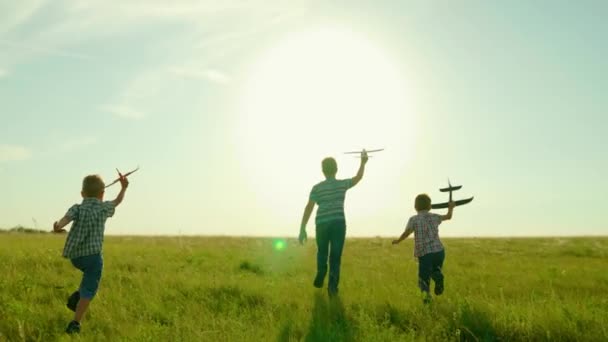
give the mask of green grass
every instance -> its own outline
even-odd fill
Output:
[[[107,237],[104,252],[105,269],[99,292],[83,322],[81,335],[73,339],[100,341],[397,341],[424,340],[520,341],[595,341],[608,340],[608,238],[502,239],[446,239],[446,292],[430,305],[424,306],[416,286],[417,265],[412,255],[412,240],[393,247],[388,239],[348,239],[345,247],[339,300],[329,302],[324,290],[316,290],[311,285],[314,276],[316,248],[313,240],[303,248],[290,239],[283,250],[275,249],[273,239],[235,238],[185,238]],[[62,333],[72,316],[65,306],[66,297],[79,285],[80,273],[59,255],[66,235],[6,233],[0,235],[0,341],[39,341],[72,340]]]

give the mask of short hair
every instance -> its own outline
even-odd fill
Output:
[[[322,171],[325,176],[335,176],[337,172],[337,163],[335,159],[331,157],[328,157],[322,160]]]
[[[415,208],[417,211],[426,210],[430,210],[431,208],[431,198],[426,194],[420,194],[416,197],[415,202]]]
[[[86,197],[99,197],[104,191],[105,185],[102,179],[99,175],[88,175],[83,179],[82,188],[83,195]]]

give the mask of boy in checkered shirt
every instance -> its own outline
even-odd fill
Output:
[[[99,175],[90,175],[84,178],[81,193],[83,199],[82,203],[73,205],[67,212],[64,217],[53,225],[54,232],[65,232],[64,226],[72,222],[72,226],[66,240],[62,256],[70,259],[73,266],[82,271],[83,275],[79,290],[73,293],[68,300],[67,307],[76,313],[66,329],[66,334],[80,333],[80,322],[90,303],[97,291],[102,273],[103,265],[102,250],[105,226],[105,221],[115,213],[115,207],[122,202],[129,183],[126,177],[119,173],[119,178],[121,185],[121,189],[116,199],[112,201],[103,201],[105,184]]]
[[[431,301],[430,288],[430,280],[433,279],[435,283],[434,292],[437,295],[441,295],[444,290],[444,277],[441,271],[445,256],[444,248],[438,236],[438,227],[443,221],[452,219],[453,209],[455,205],[453,201],[449,201],[448,212],[446,215],[441,215],[429,213],[431,206],[431,200],[429,196],[425,194],[419,194],[415,200],[415,208],[418,214],[410,217],[404,232],[400,237],[392,242],[394,245],[399,243],[405,239],[413,232],[415,245],[414,252],[415,257],[418,258],[419,268],[418,272],[419,280],[419,286],[424,295],[424,302],[427,303]]]

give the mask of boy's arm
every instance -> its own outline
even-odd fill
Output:
[[[54,222],[53,227],[53,232],[57,233],[61,233],[66,231],[66,230],[62,228],[64,227],[72,221],[72,219],[66,215],[58,221]]]
[[[413,229],[411,229],[408,227],[402,234],[399,238],[400,239],[393,240],[392,244],[398,244],[402,241],[406,239],[413,231]]]
[[[444,221],[449,220],[451,219],[453,214],[453,210],[455,206],[455,203],[452,201],[450,201],[448,205],[448,213],[445,215],[441,216],[441,220]]]
[[[352,179],[352,185],[353,187],[359,183],[362,178],[364,174],[365,168],[365,164],[366,164],[368,160],[368,156],[366,151],[361,152],[361,161],[359,169],[356,175]]]
[[[306,226],[309,220],[315,205],[315,203],[313,200],[309,200],[304,210],[304,212],[302,218],[299,236],[299,241],[302,245],[307,238],[306,230]]]
[[[121,185],[121,189],[118,195],[115,200],[112,201],[114,207],[118,206],[123,200],[125,195],[125,193],[129,184],[129,182],[127,178],[121,174],[119,174],[119,178]]]

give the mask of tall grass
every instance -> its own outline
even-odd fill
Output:
[[[83,322],[79,339],[98,341],[410,341],[414,340],[521,341],[608,341],[608,238],[554,239],[446,239],[446,292],[425,306],[416,287],[417,268],[410,240],[393,247],[388,239],[348,239],[344,250],[339,300],[328,300],[326,291],[312,288],[316,253],[314,242],[300,248],[294,240],[287,240],[287,249],[275,251],[271,239],[225,238],[194,238],[106,237],[104,253],[105,268],[99,292]],[[2,234],[0,238],[0,341],[40,341],[71,340],[62,332],[72,316],[65,306],[66,297],[79,285],[80,273],[60,256],[65,235],[39,234]]]

